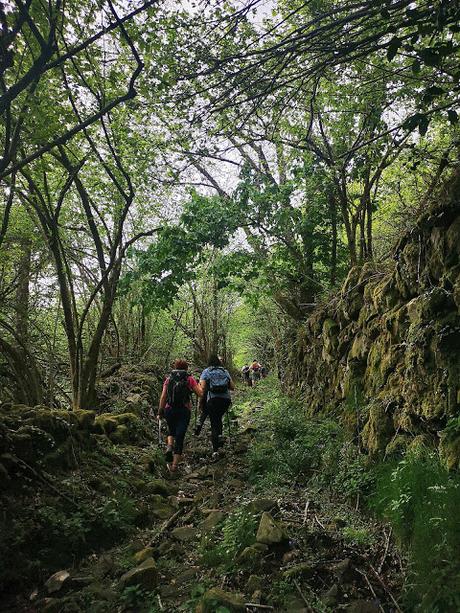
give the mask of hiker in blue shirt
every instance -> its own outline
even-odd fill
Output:
[[[234,383],[228,371],[222,365],[221,361],[217,355],[211,355],[208,362],[208,366],[202,373],[200,379],[200,384],[203,395],[206,394],[207,412],[209,414],[211,425],[211,439],[213,450],[213,458],[216,459],[219,454],[219,449],[222,445],[223,417],[230,406],[231,402],[231,398],[230,391],[235,389]]]

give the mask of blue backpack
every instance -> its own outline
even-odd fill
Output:
[[[219,394],[227,392],[230,380],[228,375],[225,369],[221,367],[214,367],[209,369],[209,375],[210,379],[208,384],[210,392]]]

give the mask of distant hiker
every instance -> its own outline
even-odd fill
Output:
[[[250,372],[250,368],[248,364],[246,364],[242,367],[241,371],[243,380],[249,387],[251,385]]]
[[[167,448],[165,456],[170,471],[175,472],[182,458],[184,440],[191,416],[191,396],[193,391],[198,397],[202,395],[201,388],[193,376],[188,373],[188,362],[177,358],[174,363],[174,368],[164,382],[159,404],[158,418],[164,417],[168,425]]]
[[[214,459],[218,458],[219,449],[222,445],[223,417],[230,406],[231,402],[230,390],[234,390],[235,386],[229,373],[222,365],[221,361],[217,355],[211,355],[208,362],[208,366],[202,373],[200,379],[200,383],[202,394],[206,397],[207,409],[211,423],[211,439]]]
[[[254,360],[250,367],[252,385],[255,385],[256,382],[260,380],[261,376],[261,370],[262,368],[260,364],[257,360]]]

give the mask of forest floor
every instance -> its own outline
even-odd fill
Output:
[[[194,611],[224,613],[231,611],[278,611],[282,612],[345,611],[360,613],[400,611],[397,598],[402,586],[403,564],[392,542],[390,531],[359,510],[359,499],[350,504],[339,492],[324,491],[302,478],[275,479],[271,482],[257,473],[257,466],[264,457],[264,444],[275,437],[265,419],[265,405],[270,399],[270,384],[264,381],[260,390],[239,390],[235,399],[230,432],[227,424],[224,456],[212,463],[208,423],[197,438],[190,431],[186,440],[186,458],[179,475],[165,476],[153,501],[162,520],[145,528],[113,547],[92,553],[59,574],[48,584],[4,611],[86,611],[97,612],[120,611]],[[298,453],[286,439],[286,455]],[[268,465],[274,459],[267,456],[265,460]]]

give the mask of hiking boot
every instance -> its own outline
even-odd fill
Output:
[[[213,462],[220,460],[224,455],[224,454],[221,449],[213,452],[211,458]]]
[[[173,450],[172,446],[169,445],[165,453],[165,459],[167,463],[169,463],[173,461]]]

